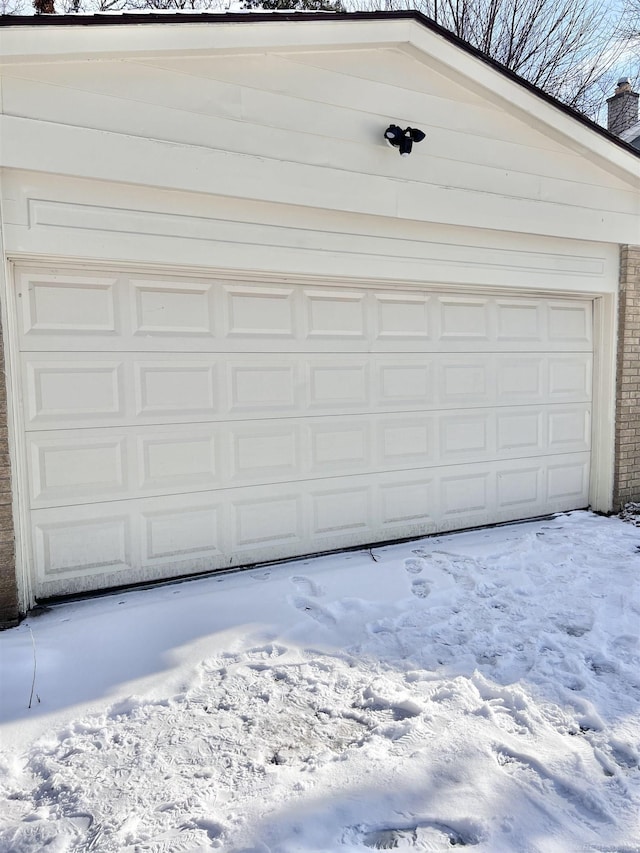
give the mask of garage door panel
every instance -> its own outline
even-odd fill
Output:
[[[95,425],[124,422],[128,416],[125,389],[124,364],[111,358],[74,360],[54,354],[41,360],[27,362],[24,372],[27,423],[33,426],[55,424]]]
[[[591,399],[592,375],[592,358],[578,354],[570,356],[551,356],[548,363],[548,399],[553,402],[558,401],[570,402],[574,401],[587,400]]]
[[[146,354],[141,360],[135,353],[123,353],[119,359],[95,353],[79,363],[63,353],[25,354],[24,359],[24,389],[28,430],[148,424],[191,423],[260,418],[281,418],[389,411],[426,411],[590,401],[592,354],[511,356],[481,353],[474,356],[397,354],[364,356],[348,353],[340,355],[314,354],[294,357],[270,354],[241,356],[185,355]]]
[[[587,502],[589,454],[585,453],[539,458],[534,465],[522,459],[415,470],[332,478],[252,487],[250,494],[241,488],[190,494],[34,510],[33,541],[38,584],[42,596],[101,588],[105,586],[147,581],[360,544],[371,539],[372,529],[379,540],[423,535],[427,533],[525,517],[566,508],[567,499],[583,507]]]
[[[134,280],[130,281],[130,317],[132,321],[132,333],[136,336],[147,336],[154,335],[161,339],[186,336],[184,335],[214,337],[216,332],[213,320],[212,285],[204,283],[177,283]]]
[[[116,337],[120,332],[116,308],[116,296],[117,278],[86,276],[71,279],[61,276],[34,273],[30,275],[23,289],[19,293],[22,305],[22,332],[25,337],[36,340],[44,336],[59,340],[64,336]]]
[[[233,424],[219,432],[224,453],[225,446],[229,448],[227,477],[229,483],[242,482],[252,483],[267,482],[275,480],[292,480],[304,475],[305,466],[304,453],[305,447],[308,443],[305,426],[297,422],[258,422]]]
[[[539,408],[518,407],[514,408],[501,409],[495,413],[496,419],[496,450],[502,457],[510,455],[531,456],[544,452],[546,448],[546,420],[550,413]],[[583,450],[583,447],[573,448]]]
[[[304,436],[306,454],[309,460],[309,471],[316,476],[326,476],[331,474],[369,470],[376,467],[372,434],[375,425],[367,418],[361,417],[353,420],[331,419],[328,424],[326,419],[319,419],[303,431],[308,434]]]
[[[127,435],[137,466],[131,466],[130,471],[139,478],[129,485],[129,492],[134,493],[181,491],[196,489],[210,489],[221,483],[224,477],[221,454],[224,449],[220,430],[208,428],[172,430],[161,434],[155,428],[131,430]]]
[[[468,460],[476,460],[494,457],[496,452],[495,411],[476,411],[452,414],[442,414],[439,418],[440,450],[439,457],[443,463],[451,463]]]
[[[527,457],[534,461],[539,457],[588,451],[590,443],[590,407],[585,404],[542,407],[512,407],[369,416],[355,415],[350,417],[243,421],[161,427],[144,426],[121,429],[36,431],[28,435],[31,507],[37,508],[152,495],[175,494],[343,476],[427,468],[437,464],[459,465]]]
[[[548,499],[551,504],[562,502],[572,505],[574,501],[578,501],[588,492],[589,472],[589,465],[588,458],[575,457],[564,460],[554,460],[547,468],[547,482],[546,486]],[[574,506],[580,506],[577,502]]]
[[[473,340],[475,345],[488,345],[495,337],[495,331],[492,327],[495,317],[488,300],[470,297],[443,297],[439,298],[440,330],[439,336],[441,343],[454,340],[457,348],[460,341],[466,341]]]
[[[504,346],[512,346],[517,343],[530,344],[542,343],[548,339],[545,323],[550,306],[546,306],[538,300],[518,300],[496,299],[496,339]]]
[[[66,581],[78,580],[79,586],[84,589],[101,588],[104,574],[130,572],[138,561],[133,553],[132,520],[126,503],[115,512],[113,507],[103,506],[102,512],[80,511],[74,508],[73,512],[51,514],[48,520],[40,521],[35,517],[34,534],[34,551],[40,580],[50,585],[51,589],[62,592],[66,586]]]
[[[165,512],[142,512],[140,517],[141,549],[141,563],[150,565],[157,561],[193,559],[220,559],[223,553],[220,549],[225,546],[220,533],[220,508],[214,504],[196,505]]]
[[[32,506],[103,500],[111,496],[115,498],[124,497],[131,493],[133,487],[130,463],[131,454],[127,451],[128,437],[121,433],[116,435],[106,431],[86,435],[82,433],[70,436],[67,430],[61,433],[46,433],[29,442]]]
[[[283,286],[274,282],[236,283],[198,277],[163,276],[120,273],[115,275],[58,271],[48,273],[36,268],[17,273],[17,291],[22,306],[21,347],[23,351],[71,351],[278,352],[356,352],[402,352],[510,351],[515,348],[547,352],[592,349],[591,304],[589,300],[535,299],[509,299],[499,296],[427,294],[416,288],[375,286],[343,287],[327,284]]]
[[[386,469],[398,469],[406,467],[423,467],[437,462],[437,417],[425,413],[418,416],[405,414],[381,418],[376,421],[376,442],[379,449],[379,464]]]
[[[135,363],[127,366],[133,366],[135,373],[137,405],[135,414],[142,418],[171,419],[178,415],[182,418],[190,418],[194,416],[209,418],[214,416],[219,407],[219,394],[217,394],[217,365],[194,362],[177,364],[153,364]]]
[[[556,341],[561,343],[566,347],[571,344],[589,349],[592,349],[592,331],[593,327],[590,303],[564,302],[560,301],[548,304],[548,312],[549,330],[548,335],[550,343]]]
[[[433,306],[433,299],[428,296],[406,292],[407,293],[373,293],[374,303],[375,341],[382,346],[386,344],[395,349],[404,343],[407,347],[425,349],[429,347],[429,339],[436,337]]]
[[[541,404],[547,402],[548,376],[548,357],[528,354],[518,352],[507,357],[503,356],[496,356],[495,369],[496,395],[499,402],[503,404],[524,404],[537,402]]]
[[[270,339],[282,342],[287,339],[295,340],[297,327],[303,322],[296,316],[300,309],[293,288],[279,288],[268,286],[259,287],[246,285],[224,287],[224,313],[223,328],[226,328],[226,337],[233,339],[251,340],[258,337],[262,346]]]
[[[529,465],[513,470],[500,470],[497,476],[496,488],[497,516],[500,520],[507,520],[512,512],[518,513],[522,512],[525,516],[531,514],[531,508],[539,505],[544,498],[545,490],[545,469],[535,465]]]
[[[547,412],[548,426],[548,447],[551,452],[566,452],[580,450],[589,450],[591,441],[591,412],[589,406],[575,405],[570,407],[563,406],[555,407]]]

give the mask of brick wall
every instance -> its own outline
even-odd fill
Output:
[[[15,553],[12,508],[11,475],[8,445],[6,386],[2,340],[0,330],[0,629],[17,624],[18,611],[15,566]]]
[[[616,399],[616,430],[614,496],[614,509],[618,510],[627,502],[640,500],[640,246],[623,246],[621,250],[617,368]]]

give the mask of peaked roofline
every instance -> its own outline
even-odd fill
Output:
[[[640,158],[640,151],[588,117],[554,97],[423,14],[415,10],[400,10],[396,11],[312,12],[271,11],[265,12],[139,12],[51,15],[0,15],[0,27],[13,27],[68,26],[81,27],[159,24],[248,23],[283,21],[300,22],[324,21],[399,20],[413,20],[445,39],[460,49],[488,65],[501,74],[562,112],[634,156]]]

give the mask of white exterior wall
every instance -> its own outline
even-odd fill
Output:
[[[260,276],[269,275],[445,284],[455,286],[589,293],[616,293],[619,255],[616,245],[417,222],[199,194],[171,192],[128,185],[5,170],[2,174],[2,197],[6,251],[10,257],[41,256],[112,261],[176,267],[186,266],[194,270],[233,270]]]
[[[620,243],[640,241],[640,205],[637,185],[617,164],[593,162],[583,147],[560,142],[530,115],[525,117],[489,90],[478,93],[478,81],[450,71],[446,77],[437,61],[418,60],[396,46],[369,50],[291,52],[256,56],[139,56],[115,60],[13,64],[2,68],[2,161],[6,167],[313,208],[425,222]],[[428,133],[409,158],[401,158],[384,143],[382,133],[389,122],[419,126]],[[629,170],[637,169],[637,159],[619,152]],[[479,78],[491,69],[474,59]],[[491,83],[501,75],[491,71]]]

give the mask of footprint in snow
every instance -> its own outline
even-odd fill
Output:
[[[411,585],[411,591],[413,595],[419,598],[423,599],[427,598],[431,591],[431,587],[427,581],[423,579],[419,579],[413,581]]]
[[[450,850],[452,846],[474,846],[478,844],[481,836],[473,832],[461,831],[451,826],[435,820],[419,820],[405,825],[375,828],[360,827],[360,839],[366,847],[376,850],[416,850],[445,851]]]
[[[309,597],[320,597],[323,593],[322,589],[313,581],[311,579],[304,576],[294,576],[290,580],[299,594]]]
[[[553,789],[556,795],[570,805],[578,812],[586,818],[608,823],[612,820],[606,809],[597,797],[579,785],[545,767],[542,763],[533,757],[515,753],[507,748],[494,746],[494,754],[498,764],[506,773],[518,778],[520,782],[527,783],[539,791],[544,790],[547,797],[551,793],[549,789]]]
[[[409,558],[404,561],[405,569],[408,573],[413,574],[420,574],[423,570],[426,564],[425,560],[421,558]]]
[[[327,627],[335,625],[336,621],[335,617],[325,608],[321,606],[318,602],[311,598],[300,595],[294,596],[291,600],[295,608],[309,616],[319,623]]]

